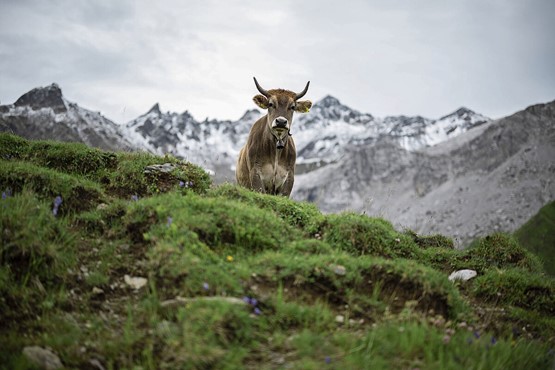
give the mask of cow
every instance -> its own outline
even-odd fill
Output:
[[[258,192],[289,197],[293,187],[296,156],[296,150],[294,141],[291,135],[291,128],[294,112],[307,113],[313,104],[310,100],[299,101],[307,92],[311,81],[308,81],[303,91],[296,93],[288,90],[280,89],[265,90],[259,85],[258,81],[254,78],[255,85],[260,93],[252,98],[254,102],[260,108],[268,111],[266,115],[257,120],[251,128],[247,141],[240,151],[236,168],[236,179],[238,184]]]

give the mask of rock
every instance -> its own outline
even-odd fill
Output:
[[[103,295],[104,293],[105,292],[101,289],[97,287],[93,287],[92,292],[93,295]]]
[[[148,281],[146,278],[140,277],[132,277],[128,275],[125,275],[124,278],[125,283],[129,286],[136,290],[138,290],[142,288],[146,285]]]
[[[337,315],[335,318],[335,320],[336,322],[342,324],[340,323],[344,323],[345,319],[343,315]]]
[[[38,346],[29,346],[24,348],[22,352],[25,357],[32,363],[41,369],[52,370],[64,368],[58,356],[48,349],[43,348]]]
[[[474,270],[466,269],[462,269],[464,270],[459,270],[454,272],[450,275],[448,279],[451,281],[459,280],[466,281],[471,279],[477,276],[477,272]]]
[[[172,171],[178,167],[170,163],[163,163],[165,164],[160,164],[150,165],[145,168],[144,173],[146,174],[158,172],[168,173]]]
[[[341,276],[347,275],[346,274],[346,269],[344,266],[340,265],[332,265],[331,267],[335,274]]]
[[[105,203],[101,203],[97,205],[96,209],[100,211],[100,210],[104,210],[108,208],[108,205]]]

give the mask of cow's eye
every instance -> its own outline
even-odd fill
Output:
[[[295,109],[295,108],[294,104],[293,106],[292,106],[288,109],[293,110]]]
[[[271,102],[269,102],[268,105],[268,107],[274,107],[274,104]]]

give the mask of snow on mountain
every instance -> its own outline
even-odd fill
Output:
[[[29,138],[80,141],[90,145],[112,150],[123,149],[140,149],[162,155],[169,153],[215,171],[215,182],[234,181],[234,168],[239,151],[246,141],[251,126],[263,113],[256,109],[248,110],[239,120],[210,120],[198,121],[190,113],[162,112],[158,102],[146,113],[123,125],[118,125],[98,113],[83,108],[66,100],[56,83],[46,87],[33,89],[17,100],[14,104],[0,107],[0,130],[13,132]],[[377,118],[368,113],[362,113],[343,104],[337,99],[329,95],[315,103],[308,114],[296,114],[291,131],[297,147],[297,172],[302,173],[339,160],[345,155],[348,148],[373,146],[379,141],[392,140],[409,151],[415,151],[444,141],[490,120],[466,108],[462,108],[437,120],[421,117],[393,116]]]
[[[14,104],[0,106],[0,131],[7,131],[32,139],[48,139],[81,142],[107,150],[126,150],[133,149],[133,145],[125,138],[120,126],[96,112],[85,109],[65,99],[59,86],[54,83],[49,86],[33,89],[19,98]]]

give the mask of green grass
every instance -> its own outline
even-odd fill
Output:
[[[33,369],[21,349],[33,345],[51,348],[67,368],[88,368],[97,360],[105,369],[322,369],[460,369],[551,368],[555,341],[554,282],[546,276],[539,261],[508,234],[493,234],[464,251],[454,250],[452,240],[441,235],[419,235],[409,230],[397,231],[388,220],[350,213],[323,215],[314,205],[276,196],[261,195],[230,184],[213,187],[203,169],[172,157],[159,157],[141,153],[109,153],[75,144],[25,140],[12,135],[0,134],[0,231],[0,369]],[[449,272],[462,268],[476,268],[479,277],[465,283],[448,281]],[[145,174],[145,166],[172,162],[176,169],[166,174]],[[126,284],[126,277],[148,279],[145,286],[137,290]],[[52,213],[56,196],[63,198],[57,214]]]
[[[546,272],[553,276],[555,273],[555,202],[551,202],[546,205],[524,225],[514,233],[520,244],[537,255],[543,263]]]

